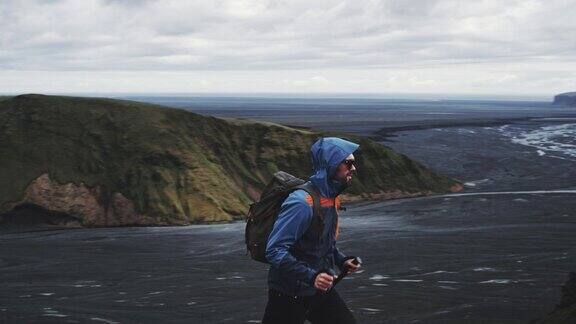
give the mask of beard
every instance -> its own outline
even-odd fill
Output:
[[[347,189],[347,188],[351,186],[352,178],[349,179],[351,180],[347,180],[347,177],[350,176],[354,175],[350,172],[349,172],[340,177],[334,177],[334,179],[332,179],[338,183],[338,193],[340,193]]]
[[[349,171],[342,175],[341,179],[338,180],[344,183],[348,186],[349,186],[352,180],[354,173],[351,171]],[[350,177],[349,179],[347,178]]]

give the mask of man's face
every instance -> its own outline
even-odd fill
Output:
[[[348,184],[351,182],[353,173],[356,171],[355,160],[354,154],[350,154],[344,161],[340,163],[336,172],[336,178],[345,183]]]

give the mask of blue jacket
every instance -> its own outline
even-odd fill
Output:
[[[329,137],[317,140],[312,146],[311,151],[314,174],[307,180],[312,182],[320,192],[322,210],[324,217],[324,226],[320,239],[314,235],[315,231],[306,232],[312,221],[313,215],[312,197],[305,191],[300,189],[291,192],[281,206],[280,212],[267,241],[266,256],[271,265],[268,275],[268,287],[290,295],[308,296],[316,293],[314,282],[316,276],[321,270],[338,268],[343,271],[343,263],[348,257],[336,247],[335,231],[336,227],[337,213],[336,203],[338,196],[345,188],[343,184],[332,178],[339,164],[359,147],[359,145],[339,138]]]

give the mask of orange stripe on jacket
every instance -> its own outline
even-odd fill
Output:
[[[334,198],[325,197],[321,197],[321,207],[335,207],[336,213],[338,213],[338,211],[341,205],[341,201],[340,196],[337,196],[334,200]],[[339,221],[337,218],[335,234],[335,239],[339,239],[338,238],[340,232],[339,227]],[[313,201],[312,197],[308,194],[306,196],[306,202],[311,206],[313,206]]]
[[[339,205],[339,197],[335,198],[337,199],[326,197],[320,197],[320,201],[321,207],[332,207],[336,206],[337,201]],[[306,194],[306,199],[307,203],[311,206],[313,206],[313,201],[312,197],[308,194],[307,196]]]

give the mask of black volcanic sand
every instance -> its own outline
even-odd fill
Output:
[[[403,131],[383,143],[441,172],[465,181],[468,185],[462,193],[352,205],[342,215],[341,249],[348,254],[361,256],[364,262],[363,270],[343,280],[337,289],[351,308],[360,323],[526,323],[551,311],[560,299],[560,289],[570,270],[576,270],[576,192],[574,159],[549,152],[541,156],[536,148],[513,143],[498,127],[454,127]],[[25,233],[4,233],[0,238],[0,322],[13,323],[162,323],[169,322],[208,323],[259,323],[266,301],[266,265],[252,261],[244,254],[243,223],[170,227],[57,230]],[[543,125],[528,122],[514,126],[515,131],[530,131]]]
[[[362,323],[396,323],[401,322],[452,323],[472,322],[481,323],[523,323],[550,310],[559,298],[559,287],[576,259],[574,210],[570,195],[524,195],[509,196],[432,197],[356,205],[342,216],[342,249],[348,253],[362,256],[364,263],[363,272],[350,276],[337,288]],[[0,241],[2,292],[0,296],[0,320],[11,323],[34,322],[73,323],[99,322],[138,323],[190,322],[195,323],[230,323],[257,322],[261,317],[265,302],[266,266],[248,260],[243,251],[242,232],[244,223],[235,224],[160,228],[85,229],[3,235]]]
[[[502,127],[456,127],[396,132],[394,137],[387,138],[382,143],[441,173],[470,183],[465,190],[466,192],[495,190],[500,191],[547,190],[576,188],[576,157],[547,151],[543,156],[539,155],[538,148],[512,142],[509,134],[516,135],[566,123],[538,121],[536,122],[517,122],[503,128],[508,130],[501,130]],[[576,149],[576,136],[570,139],[574,151]],[[571,123],[576,124],[576,117]]]

